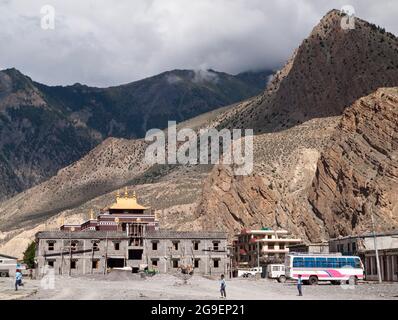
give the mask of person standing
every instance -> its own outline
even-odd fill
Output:
[[[226,284],[223,273],[221,276],[220,284],[220,288],[221,298],[226,298]]]
[[[302,291],[302,276],[300,275],[298,275],[297,287],[299,294],[299,296],[303,296]]]
[[[16,270],[15,281],[15,291],[19,290],[18,289],[18,286],[22,286],[22,274],[20,270],[18,269]]]

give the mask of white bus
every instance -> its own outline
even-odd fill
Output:
[[[333,284],[339,284],[344,282],[348,282],[357,284],[357,281],[364,279],[364,268],[360,258],[356,256],[326,255],[294,254],[294,253],[286,256],[285,265],[286,278],[297,280],[299,275],[301,275],[303,282],[313,285],[317,284],[320,281],[329,281]]]

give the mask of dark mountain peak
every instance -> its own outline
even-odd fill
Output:
[[[388,33],[382,28],[378,27],[359,18],[355,18],[355,29],[342,28],[340,11],[334,10],[329,13],[316,25],[311,33],[301,44],[283,68],[275,74],[266,91],[262,97],[230,117],[226,114],[225,123],[220,126],[233,127],[253,128],[258,132],[270,132],[283,130],[314,118],[336,116],[341,115],[345,108],[361,97],[369,94],[381,87],[393,87],[398,86],[398,39],[393,35]]]
[[[1,70],[0,73],[0,90],[1,92],[1,88],[8,87],[6,88],[10,91],[14,91],[32,89],[34,88],[34,85],[30,77],[27,76],[20,72],[18,69],[14,68],[7,68],[9,69]]]

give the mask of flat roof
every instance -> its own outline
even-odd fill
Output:
[[[3,258],[18,260],[18,258],[16,257],[14,257],[3,254],[0,253],[0,257],[5,257]]]
[[[164,230],[159,230],[155,231],[151,231],[146,234],[145,238],[154,239],[177,239],[175,240],[182,239],[227,239],[228,237],[227,232],[211,231],[184,231]]]
[[[367,233],[366,233],[358,235],[342,236],[337,238],[333,238],[329,240],[329,242],[332,241],[344,240],[348,239],[352,239],[365,238],[372,237],[374,236],[373,233],[369,232]],[[376,237],[389,236],[398,236],[398,230],[393,230],[395,231],[384,232],[376,233]]]
[[[107,231],[95,231],[92,230],[88,231],[78,231],[74,232],[62,231],[45,231],[39,232],[35,235],[39,239],[107,239],[129,239],[130,237],[125,232]],[[163,230],[158,230],[156,231],[148,231],[144,237],[144,238],[155,239],[202,239],[221,239],[223,240],[228,238],[227,232],[209,231],[185,231]]]
[[[129,238],[126,234],[126,232],[107,231],[79,231],[75,232],[61,231],[45,231],[36,233],[36,238],[41,239],[107,239],[105,238],[112,239],[118,239],[123,238],[127,239]]]
[[[293,244],[288,247],[292,247],[309,246],[327,246],[330,244],[327,242],[321,242],[317,243],[309,243]]]

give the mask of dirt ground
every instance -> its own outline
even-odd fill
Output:
[[[149,300],[153,299],[170,300],[212,300],[219,299],[219,280],[196,276],[192,276],[185,284],[183,279],[172,275],[159,275],[142,279],[139,275],[121,272],[107,275],[74,277],[60,276],[55,276],[54,288],[45,288],[40,280],[24,280],[25,285],[17,293],[13,286],[13,279],[5,278],[0,278],[0,299],[17,299],[50,300],[57,299],[91,300],[113,299],[120,300],[142,299]],[[327,283],[314,286],[303,286],[304,297],[298,297],[295,283],[289,282],[283,284],[267,279],[227,279],[227,299],[252,300],[272,300],[276,299],[289,300],[295,299],[306,300],[317,300],[330,299],[335,300],[398,299],[398,283],[391,284],[361,283],[356,286],[348,286],[332,285]]]

